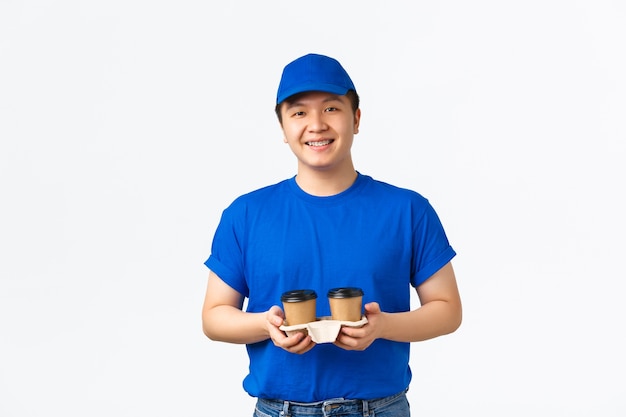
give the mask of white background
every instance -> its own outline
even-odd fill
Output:
[[[606,0],[568,1],[321,1],[304,3],[284,1],[34,1],[0,0],[0,416],[250,416],[254,402],[240,387],[248,365],[244,347],[209,341],[201,332],[200,312],[208,272],[203,266],[220,213],[236,195],[295,175],[296,162],[283,140],[272,109],[282,66],[301,55],[313,51],[337,57],[350,73],[362,98],[362,126],[352,151],[357,169],[378,179],[411,188],[428,197],[440,215],[458,255],[454,262],[464,303],[464,325],[454,334],[412,346],[414,378],[409,396],[415,416],[482,415],[624,416],[626,412],[624,301],[626,110],[626,3]]]

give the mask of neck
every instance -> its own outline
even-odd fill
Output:
[[[351,164],[340,172],[322,171],[307,171],[299,170],[296,178],[296,182],[301,189],[307,193],[316,196],[330,196],[338,194],[346,190],[353,184],[357,177],[357,173]]]

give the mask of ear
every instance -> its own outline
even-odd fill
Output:
[[[361,115],[361,111],[360,108],[355,111],[354,120],[354,126],[353,130],[354,134],[360,133],[359,132],[359,128]]]

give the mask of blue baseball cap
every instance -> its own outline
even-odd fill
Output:
[[[299,93],[310,91],[320,91],[340,95],[344,95],[350,90],[356,90],[353,83],[348,74],[337,60],[327,56],[316,54],[308,54],[293,61],[284,67],[277,94],[276,104],[279,104],[289,97]]]

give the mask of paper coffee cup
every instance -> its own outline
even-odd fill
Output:
[[[362,303],[363,293],[362,289],[355,287],[341,287],[329,290],[327,295],[330,306],[331,314],[333,320],[356,322],[362,319]]]
[[[293,290],[282,293],[281,299],[287,324],[291,326],[300,324],[304,324],[316,321],[316,303],[317,295],[314,290],[305,289]]]

